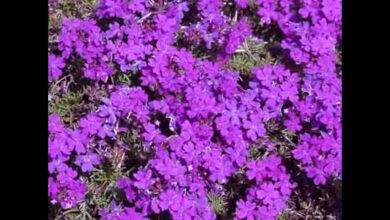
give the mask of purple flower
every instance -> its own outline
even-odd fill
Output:
[[[61,117],[55,114],[51,114],[48,119],[48,127],[49,133],[59,133],[63,131],[64,131],[64,127],[61,121]]]
[[[257,197],[263,200],[264,204],[272,204],[274,199],[275,200],[278,199],[280,196],[279,192],[275,187],[273,184],[262,184],[260,188],[256,193]]]
[[[123,212],[123,207],[119,205],[117,205],[113,200],[109,205],[109,207],[105,208],[99,210],[99,215],[100,215],[102,220],[121,220],[124,218],[119,218],[119,216],[121,216]]]
[[[171,158],[163,158],[165,159],[160,159],[156,161],[156,163],[155,167],[157,171],[167,179],[168,179],[171,177],[178,177],[184,175],[185,171],[186,171],[185,167],[181,165],[179,161],[170,159]]]
[[[306,133],[300,135],[300,142],[293,151],[293,156],[301,162],[304,169],[307,173],[307,177],[313,178],[315,184],[318,185],[325,184],[328,177],[334,174],[338,174],[341,170],[341,168],[338,168],[341,160],[341,153],[339,150],[342,144],[338,144],[334,137],[325,134],[322,136],[312,136]]]
[[[68,156],[70,155],[73,148],[70,144],[69,146],[67,139],[63,137],[58,137],[53,140],[49,140],[49,154],[51,158],[57,158],[63,156]]]
[[[131,182],[128,178],[122,177],[121,177],[117,180],[116,187],[117,187],[122,189],[127,187],[130,186]]]
[[[58,57],[52,54],[49,54],[48,57],[49,68],[48,71],[48,79],[51,80],[56,80],[60,78],[62,74],[62,70],[61,69],[65,67],[65,63],[62,57]]]
[[[145,217],[141,214],[143,213],[136,212],[134,208],[127,208],[126,207],[125,212],[121,213],[120,218],[124,220],[126,219],[139,220],[145,220],[149,219]]]
[[[57,176],[57,180],[61,183],[65,183],[70,182],[76,178],[77,176],[77,171],[73,170],[74,169],[67,167],[69,168],[62,170],[64,171],[59,172]]]
[[[249,25],[247,23],[247,19],[245,18],[241,18],[233,27],[229,35],[228,42],[226,46],[225,51],[227,54],[233,54],[238,46],[243,43],[246,37],[248,37],[251,33],[251,29]],[[245,4],[246,3],[241,0],[240,1],[240,6]]]
[[[253,141],[257,139],[257,137],[262,137],[265,135],[266,131],[259,115],[252,114],[251,116],[250,114],[249,120],[244,120],[243,125],[244,128],[247,129],[246,133],[247,137]]]
[[[155,128],[157,127],[156,126],[152,124],[148,124],[144,126],[145,132],[143,135],[144,139],[146,143],[146,144],[150,145],[152,143],[158,144],[162,142],[164,139],[165,138],[161,135],[159,130]]]
[[[307,172],[307,176],[311,178],[314,178],[314,182],[316,185],[325,184],[326,182],[326,178],[324,176],[323,172],[320,170],[316,168],[310,167],[309,166],[306,170]]]
[[[237,203],[237,207],[236,216],[240,219],[248,219],[254,220],[255,218],[255,212],[256,205],[248,201],[239,200]]]
[[[289,119],[284,121],[284,125],[290,130],[295,132],[301,130],[302,128],[302,126],[300,124],[300,119],[297,117],[293,116],[292,115]]]
[[[308,164],[311,163],[312,159],[310,156],[310,152],[306,149],[304,148],[306,147],[300,147],[302,148],[297,148],[292,151],[294,152],[292,152],[295,158],[302,161],[303,162]]]
[[[177,192],[171,189],[168,189],[160,194],[159,199],[160,200],[158,204],[161,209],[162,210],[173,209],[175,210],[176,208],[177,210],[180,205],[180,193]]]
[[[229,148],[226,148],[225,152],[229,155],[232,160],[232,161],[236,162],[236,163],[239,167],[243,166],[246,160],[246,158],[248,154],[247,150],[245,148],[241,148],[235,147],[236,148],[231,147],[227,147]]]
[[[285,128],[298,134],[298,144],[290,149],[294,160],[316,185],[325,184],[330,176],[341,176],[341,99],[342,85],[338,49],[341,44],[341,0],[303,1],[279,0],[235,0],[232,4],[237,10],[236,16],[228,16],[224,11],[226,0],[199,0],[194,4],[184,1],[100,0],[95,11],[83,13],[83,18],[64,18],[57,37],[57,26],[49,27],[51,42],[49,50],[49,80],[59,80],[65,70],[72,78],[63,78],[63,83],[75,89],[87,86],[86,93],[89,98],[81,108],[71,109],[71,113],[79,119],[78,125],[63,123],[58,115],[50,114],[48,128],[49,198],[52,203],[61,205],[62,209],[75,208],[82,202],[88,189],[83,180],[93,181],[90,173],[104,158],[114,165],[121,161],[123,172],[128,173],[130,167],[136,166],[137,172],[118,178],[116,185],[125,195],[120,204],[112,203],[99,211],[100,218],[111,220],[145,219],[168,211],[171,219],[215,220],[217,216],[205,196],[209,193],[226,196],[226,181],[234,174],[246,175],[242,183],[249,186],[240,194],[234,219],[275,219],[285,208],[294,188],[298,183],[291,182],[290,174],[281,160],[292,160],[276,149],[280,141],[266,136],[269,122],[275,122],[271,130],[278,133]],[[242,73],[228,69],[233,54],[249,37],[258,47],[262,42],[250,35],[255,30],[242,12],[252,6],[265,29],[278,29],[280,45],[285,53],[277,53],[276,60],[291,60],[294,65],[268,64],[254,67],[249,77],[242,77]],[[60,5],[50,3],[49,12],[51,19],[62,13]],[[261,157],[252,161],[250,154],[252,147],[267,152]],[[49,83],[51,94],[62,98],[64,91],[57,91],[54,83]],[[201,56],[192,48],[203,48],[206,56]],[[122,135],[136,137],[134,141],[123,140]],[[129,76],[131,87],[121,80]],[[82,175],[78,176],[76,166],[80,167]],[[195,16],[186,16],[195,11],[200,12]],[[102,19],[110,22],[101,24]],[[264,50],[271,49],[265,44]]]
[[[235,0],[236,4],[238,5],[243,9],[245,9],[249,4],[249,0]]]
[[[131,187],[129,187],[125,189],[126,198],[129,202],[133,202],[137,197],[136,191],[133,191],[135,190]]]
[[[98,115],[103,118],[106,118],[106,123],[113,125],[117,122],[117,119],[116,114],[114,109],[111,105],[111,101],[109,99],[105,98],[102,99],[102,101],[107,105],[104,105],[100,106]]]
[[[77,129],[71,132],[70,137],[68,140],[68,144],[72,146],[74,146],[73,147],[77,153],[77,154],[81,154],[86,152],[86,148],[89,143],[90,143],[90,139],[89,139],[87,134],[82,132],[82,131]]]
[[[67,183],[67,188],[66,190],[67,194],[63,199],[62,197],[61,206],[63,209],[67,209],[75,207],[80,201],[84,200],[85,195],[87,191],[87,186],[79,181],[71,181],[68,185]]]
[[[114,126],[115,125],[105,124],[101,126],[99,130],[98,135],[101,139],[103,139],[107,136],[108,137],[114,138],[115,135],[114,130]]]
[[[147,189],[155,182],[153,178],[152,179],[152,174],[150,170],[145,171],[141,170],[134,174],[134,178],[136,179],[134,182],[134,186],[138,188],[139,189]]]
[[[67,170],[68,168],[67,164],[63,163],[66,161],[65,158],[59,157],[57,158],[52,160],[48,165],[49,173],[54,173],[54,171],[63,172]]]
[[[83,155],[78,155],[75,162],[76,165],[80,166],[83,172],[91,172],[95,166],[100,164],[100,160],[99,155],[92,152],[93,151],[88,151],[87,154]]]
[[[101,128],[102,124],[102,119],[97,116],[93,114],[88,114],[88,115],[80,120],[79,125],[82,129],[82,130],[85,134],[94,135],[98,133]]]

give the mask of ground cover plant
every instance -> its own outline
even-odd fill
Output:
[[[341,64],[341,0],[82,0],[49,0],[48,79],[48,204],[49,208],[48,219],[93,219],[116,220],[167,219],[182,220],[235,219],[262,220],[281,219],[341,219],[341,148]]]

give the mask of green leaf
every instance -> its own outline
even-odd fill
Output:
[[[207,196],[209,202],[210,202],[213,209],[217,214],[224,214],[226,209],[227,203],[224,198],[223,196],[219,195],[214,195],[210,193],[208,193]]]

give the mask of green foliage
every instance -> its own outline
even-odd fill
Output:
[[[89,178],[82,178],[84,182],[86,182],[88,189],[85,200],[79,205],[79,212],[78,216],[83,216],[79,219],[94,219],[89,217],[89,213],[94,213],[91,210],[103,208],[109,206],[110,202],[114,200],[119,201],[123,200],[124,196],[122,191],[116,187],[117,178],[129,176],[133,169],[125,170],[121,167],[113,166],[107,164],[101,169],[94,169]]]
[[[261,156],[261,152],[259,148],[253,147],[251,148],[250,149],[250,158],[256,160]]]
[[[228,204],[222,195],[214,195],[210,193],[209,192],[207,196],[209,203],[211,203],[212,208],[217,214],[224,215],[226,212],[226,207]]]
[[[340,69],[341,69],[342,63],[342,53],[341,49],[337,48],[336,49],[335,51],[336,55],[336,66]]]
[[[95,10],[97,6],[98,1],[96,0],[83,0],[75,2],[74,0],[62,0],[59,6],[63,9],[60,11],[64,12],[65,16],[65,17],[72,18],[76,17],[81,18],[86,18],[90,17]]]
[[[279,121],[274,120],[270,120],[266,123],[267,135],[264,141],[265,142],[269,142],[273,143],[276,148],[276,153],[280,156],[284,158],[289,159],[292,157],[291,154],[292,149],[296,146],[297,143],[296,143],[298,136],[295,132],[292,132],[285,128]]]
[[[130,131],[125,133],[119,133],[118,136],[118,145],[122,148],[126,149],[126,158],[124,162],[124,167],[125,165],[127,169],[136,169],[136,168],[145,166],[148,162],[148,157],[149,159],[152,153],[152,152],[145,150],[145,149],[142,144],[141,138],[136,129],[130,129]]]
[[[128,146],[132,146],[132,149],[138,149],[142,148],[142,144],[141,142],[140,135],[139,135],[137,130],[136,129],[132,129],[128,132],[124,133],[119,133],[118,136],[118,140],[122,142]]]
[[[118,74],[117,81],[119,83],[124,84],[130,86],[132,85],[132,83],[129,75],[125,74],[120,74],[119,76]]]
[[[287,220],[287,219],[284,212],[280,213],[277,217],[277,220]]]
[[[292,157],[291,152],[291,151],[296,145],[293,140],[294,140],[297,138],[297,134],[286,129],[283,129],[285,130],[281,130],[277,135],[276,134],[273,138],[274,143],[277,145],[277,153],[281,156],[288,159]]]
[[[54,220],[94,220],[97,219],[93,217],[90,213],[89,207],[86,205],[85,201],[82,201],[78,206],[78,208],[69,209],[65,211],[56,217]]]
[[[128,176],[131,170],[125,172],[121,169],[95,169],[92,173],[88,181],[88,191],[86,199],[89,205],[94,205],[100,208],[107,207],[110,202],[114,199],[117,200],[120,196],[120,192],[115,186],[116,182],[118,178],[124,176]]]
[[[107,185],[109,185],[113,183],[115,183],[118,178],[127,174],[132,170],[129,170],[125,172],[123,170],[119,169],[113,169],[110,167],[111,168],[101,169],[95,169],[90,176],[91,183],[92,182]]]
[[[253,39],[247,38],[243,44],[237,49],[235,54],[232,57],[228,65],[229,68],[233,70],[238,72],[243,75],[250,76],[252,71],[252,68],[256,66],[262,66],[265,64],[275,64],[275,59],[271,55],[268,50],[267,42],[260,42],[260,43]]]
[[[121,70],[119,65],[112,63],[109,64],[115,69],[115,73],[110,77],[108,82],[111,84],[116,85],[121,84],[129,86],[133,86],[138,83],[139,82],[137,82],[140,71],[138,70],[129,70],[124,72],[122,71]]]
[[[69,93],[65,93],[62,97],[57,96],[53,96],[51,101],[49,103],[49,113],[54,113],[60,116],[64,123],[71,124],[75,121],[77,117],[75,113],[78,108],[82,107],[83,104],[82,99],[83,93],[81,92],[67,92]]]
[[[93,218],[89,211],[89,208],[85,201],[83,201],[79,204],[78,208],[79,206],[79,214],[75,216],[74,220],[95,220],[94,216]]]

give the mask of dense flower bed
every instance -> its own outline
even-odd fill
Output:
[[[233,1],[223,0],[99,0],[49,1],[49,65],[48,69],[49,89],[49,180],[49,205],[57,217],[73,215],[80,219],[176,219],[280,219],[301,187],[309,186],[321,190],[341,182],[341,0],[237,0]]]

